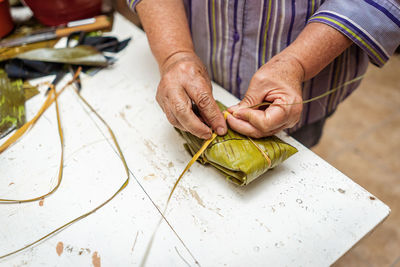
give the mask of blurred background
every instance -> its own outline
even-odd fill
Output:
[[[320,143],[312,150],[328,162],[388,205],[391,209],[391,213],[387,219],[370,234],[338,261],[336,266],[400,266],[400,146],[400,55],[398,54],[391,58],[383,68],[378,68],[371,64],[361,85],[348,99],[341,104],[335,114],[328,120]]]

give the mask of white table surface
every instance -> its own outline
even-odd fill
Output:
[[[282,133],[281,138],[298,148],[299,152],[275,169],[270,171],[248,186],[238,187],[228,182],[214,168],[196,163],[184,177],[174,195],[166,214],[169,225],[163,220],[156,234],[146,261],[146,266],[183,266],[192,265],[213,266],[326,266],[333,263],[388,216],[391,209],[364,189],[309,150]],[[0,261],[0,266],[91,266],[98,255],[102,266],[123,266],[144,264],[144,255],[160,218],[158,207],[162,210],[174,182],[191,157],[183,148],[184,141],[169,124],[155,100],[155,96],[159,75],[156,63],[152,56],[144,33],[117,14],[113,34],[121,38],[132,37],[130,45],[120,53],[116,64],[92,77],[84,77],[82,93],[113,128],[124,152],[132,177],[129,186],[111,202],[97,212],[34,247]],[[66,222],[90,210],[113,194],[125,180],[124,170],[105,128],[85,108],[70,88],[59,98],[63,128],[65,133],[65,165],[63,181],[58,191],[44,200],[42,207],[38,202],[24,204],[0,205],[0,256],[35,240]],[[60,149],[54,104],[38,122],[36,126],[15,145],[0,156],[0,198],[24,198],[43,194],[56,184]],[[238,100],[214,84],[214,96],[227,105],[235,104]],[[28,115],[32,116],[44,100],[43,96],[37,96],[27,103]],[[56,254],[56,245],[63,242],[64,249],[61,255]]]

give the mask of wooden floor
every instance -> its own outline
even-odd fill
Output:
[[[386,266],[391,267],[400,266],[400,55],[391,58],[389,62],[381,69],[370,64],[366,77],[359,88],[339,107],[337,111],[327,122],[321,142],[312,150],[323,158],[391,207],[392,212],[386,221],[337,262],[335,266]]]

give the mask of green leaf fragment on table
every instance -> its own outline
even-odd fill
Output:
[[[23,88],[24,92],[25,100],[26,101],[30,99],[40,93],[37,86],[32,85],[28,82],[26,80],[23,84]]]
[[[27,44],[22,45],[13,47],[0,47],[0,61],[4,61],[15,57],[19,54],[32,50],[40,48],[49,48],[53,47],[58,42],[58,38],[53,40],[48,40],[35,43]],[[21,25],[17,25],[13,33],[2,40],[10,40],[21,37],[27,36],[32,34],[39,30],[43,29],[45,27],[34,19],[26,21]]]
[[[58,40],[47,40],[49,41],[44,41],[30,44],[20,45],[22,46],[10,47],[0,48],[0,62],[3,61],[17,57],[18,55],[26,52],[29,51],[41,48],[51,48],[56,44]]]
[[[104,55],[91,46],[82,45],[70,48],[44,48],[33,50],[17,55],[16,58],[28,60],[42,61],[45,62],[61,63],[78,65],[99,66],[107,66],[108,62]]]
[[[0,138],[2,137],[15,128],[21,127],[25,122],[25,94],[22,80],[11,81],[8,77],[4,70],[0,69]]]
[[[275,136],[257,139],[251,139],[234,131],[228,127],[228,133],[224,136],[217,136],[208,147],[198,160],[201,164],[210,164],[220,171],[228,180],[239,185],[246,185],[253,181],[270,169],[275,167],[297,152],[296,148],[288,144]],[[187,132],[176,129],[186,141],[185,148],[193,156],[200,148],[205,141]],[[221,110],[227,109],[223,104],[218,103]],[[265,156],[268,156],[268,161]],[[264,152],[263,154],[260,149]]]

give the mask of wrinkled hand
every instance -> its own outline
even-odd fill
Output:
[[[205,123],[211,126],[211,128],[220,135],[226,134],[227,128],[226,123],[212,95],[211,83],[205,67],[200,60],[194,53],[188,52],[181,52],[173,55],[161,66],[161,79],[157,91],[156,99],[172,125],[182,130],[190,132],[200,138],[207,139],[211,137],[212,131]],[[192,111],[192,100],[197,106],[202,118],[200,118]]]
[[[304,71],[302,65],[293,56],[280,53],[274,57],[257,71],[250,82],[248,90],[245,95],[244,99],[237,105],[229,108],[228,110],[232,115],[227,116],[227,121],[231,128],[238,132],[251,137],[258,138],[272,135],[286,128],[292,127],[299,121],[302,109],[302,104],[289,105],[302,102],[301,86],[304,76]],[[263,110],[248,108],[263,102],[272,102],[274,104]]]

